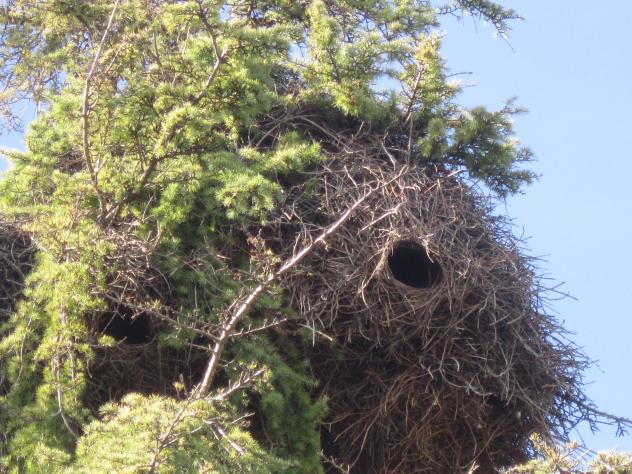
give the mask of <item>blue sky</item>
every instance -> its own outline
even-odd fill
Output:
[[[632,418],[632,319],[631,308],[632,285],[628,279],[632,268],[632,203],[630,179],[632,175],[632,82],[632,36],[630,28],[632,1],[616,0],[603,5],[585,0],[558,2],[536,1],[501,2],[518,10],[527,21],[514,24],[508,43],[494,37],[492,27],[474,23],[471,18],[446,23],[443,53],[452,72],[472,72],[461,80],[468,86],[461,99],[462,104],[500,107],[505,99],[517,95],[519,104],[529,109],[529,113],[516,119],[516,129],[525,144],[531,147],[539,159],[531,167],[542,176],[539,181],[526,189],[525,195],[509,198],[505,211],[516,220],[516,232],[525,232],[532,255],[545,256],[541,269],[557,281],[565,283],[562,289],[577,298],[553,302],[553,308],[566,327],[576,333],[574,339],[599,366],[586,374],[587,392],[603,410]],[[585,429],[579,430],[587,445],[593,449],[606,449],[616,446],[632,452],[632,435],[616,439],[614,428],[605,428],[594,437]]]
[[[629,307],[632,287],[627,279],[632,267],[632,225],[629,219],[632,213],[629,178],[632,174],[632,161],[629,156],[632,145],[632,89],[629,82],[632,71],[632,39],[629,22],[632,17],[632,1],[614,0],[601,7],[586,0],[560,2],[534,1],[503,1],[527,17],[525,22],[516,23],[509,39],[511,45],[494,37],[492,27],[476,24],[469,18],[447,21],[443,51],[452,72],[473,72],[462,79],[466,87],[461,102],[466,105],[502,106],[505,99],[517,95],[518,103],[531,111],[517,119],[515,128],[525,143],[533,149],[539,160],[531,167],[543,177],[526,190],[526,195],[509,198],[505,211],[515,219],[516,231],[531,236],[528,242],[532,255],[546,256],[540,267],[576,298],[553,302],[553,308],[568,329],[576,333],[574,339],[600,367],[587,372],[588,392],[601,409],[632,418],[632,406],[628,401],[632,393],[632,320]],[[580,433],[587,445],[594,449],[606,449],[617,446],[632,452],[632,436],[615,438],[615,428],[605,428],[594,437],[584,428]],[[16,137],[0,136],[0,146],[21,147]],[[0,170],[7,166],[0,158]]]

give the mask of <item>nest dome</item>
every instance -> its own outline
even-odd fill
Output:
[[[512,235],[507,219],[493,214],[490,200],[459,174],[402,163],[362,148],[331,154],[328,164],[305,182],[289,189],[287,204],[271,226],[268,242],[285,258],[304,241],[313,239],[352,206],[357,205],[351,217],[307,260],[283,282],[293,302],[314,332],[314,343],[309,349],[312,369],[330,406],[323,442],[325,452],[337,466],[351,466],[351,473],[452,473],[465,471],[475,464],[484,472],[525,460],[530,452],[529,434],[562,432],[576,421],[569,406],[581,393],[578,389],[582,361],[573,347],[558,337],[564,332],[543,309],[542,290],[531,260],[522,253],[520,241]]]

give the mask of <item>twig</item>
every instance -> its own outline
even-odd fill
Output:
[[[238,380],[232,383],[225,389],[221,390],[211,397],[211,400],[218,401],[224,400],[228,397],[234,393],[247,387],[251,385],[254,380],[264,373],[265,369],[263,368],[258,368],[258,369],[250,371],[240,374]]]
[[[106,202],[98,182],[98,175],[91,158],[89,136],[89,117],[91,110],[89,102],[91,84],[99,60],[108,35],[112,26],[116,12],[121,0],[116,0],[110,14],[106,28],[103,33],[96,53],[86,78],[85,83],[82,104],[82,137],[83,157],[89,172],[91,181],[97,195],[99,202],[100,210],[102,217],[105,210]]]
[[[182,125],[182,119],[173,121],[166,130],[161,130],[157,143],[154,146],[154,154],[141,176],[134,189],[110,209],[107,213],[107,219],[112,220],[117,216],[124,204],[130,201],[144,189],[159,163],[169,156],[169,153],[165,152],[165,148],[168,144],[175,136],[178,130]],[[217,76],[222,64],[225,63],[230,49],[227,48],[217,56],[212,69],[210,73],[198,94],[189,101],[188,105],[195,106],[199,104]]]
[[[65,414],[63,406],[63,398],[61,386],[61,383],[59,379],[59,361],[57,356],[55,356],[54,361],[54,368],[55,382],[56,396],[58,407],[58,412],[61,418],[64,425],[68,431],[76,440],[80,437],[75,430],[71,427],[70,423]]]
[[[158,465],[159,458],[164,449],[173,443],[178,437],[174,437],[174,433],[182,420],[188,408],[196,399],[190,397],[183,401],[181,406],[176,415],[170,424],[166,432],[159,436],[157,440],[157,446],[152,455],[149,465],[149,472],[152,473],[156,472]]]

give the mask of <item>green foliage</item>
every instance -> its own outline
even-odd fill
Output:
[[[242,472],[247,473],[283,473],[289,464],[269,454],[260,448],[250,435],[237,425],[230,426],[229,411],[202,401],[191,403],[155,396],[146,397],[138,394],[130,394],[118,403],[110,403],[101,408],[100,419],[88,424],[77,446],[75,461],[64,471],[71,473],[153,472],[166,473],[201,473],[216,474]],[[225,423],[229,425],[225,432],[222,427]]]
[[[455,128],[451,143],[446,153],[449,159],[464,163],[473,177],[481,178],[494,190],[502,196],[517,192],[523,183],[531,181],[534,177],[533,173],[527,170],[511,170],[511,164],[531,161],[532,157],[531,151],[525,148],[520,148],[518,140],[514,138],[511,117],[521,110],[512,108],[510,102],[505,108],[496,112],[490,112],[481,107],[477,107],[464,113]]]
[[[297,464],[287,473],[296,473],[315,474],[323,472],[321,465],[319,423],[327,410],[325,400],[320,400],[315,403],[311,400],[310,391],[316,385],[308,375],[308,363],[301,359],[296,347],[296,342],[288,339],[279,338],[275,341],[259,340],[257,344],[245,343],[239,349],[245,359],[264,363],[270,367],[270,375],[257,388],[262,419],[262,430],[277,442],[272,451],[279,456],[296,460]]]
[[[295,1],[220,2],[213,0],[148,2],[144,0],[111,1],[9,0],[0,9],[0,108],[6,128],[20,128],[15,105],[33,99],[40,113],[28,127],[26,152],[4,151],[13,164],[0,183],[0,214],[22,223],[37,245],[39,256],[13,317],[0,328],[0,463],[12,472],[143,472],[184,403],[161,392],[154,396],[129,395],[119,401],[111,399],[98,411],[86,397],[98,348],[127,345],[107,334],[102,321],[114,313],[131,319],[120,307],[139,304],[148,312],[170,307],[169,325],[162,318],[154,344],[182,353],[201,352],[213,339],[199,335],[224,323],[227,309],[252,281],[260,280],[276,261],[258,261],[248,247],[257,244],[251,233],[285,200],[284,185],[303,179],[326,159],[327,141],[302,132],[299,125],[288,122],[286,130],[267,130],[265,118],[279,110],[307,110],[307,117],[335,129],[362,122],[382,135],[405,139],[406,160],[467,172],[501,195],[514,192],[534,177],[519,166],[532,157],[514,138],[510,117],[519,111],[510,106],[495,113],[479,107],[467,112],[455,103],[459,86],[447,81],[437,31],[441,13],[466,10],[490,21],[503,33],[516,13],[487,1],[458,1],[451,9],[441,10],[425,0],[313,1],[306,7]],[[170,431],[174,438],[157,457],[158,472],[321,472],[319,428],[326,402],[312,398],[315,386],[295,340],[261,330],[230,344],[214,394],[235,383],[249,370],[262,367],[265,375],[225,401],[185,406],[186,418]],[[278,288],[271,288],[242,323],[254,328],[290,313]],[[253,398],[257,398],[263,433],[255,438],[233,420],[245,415]],[[165,285],[145,296],[145,284],[162,279]],[[175,379],[179,391],[192,388]]]
[[[545,442],[538,435],[533,435],[531,439],[536,455],[534,459],[522,465],[507,470],[506,474],[553,474],[557,473],[580,474],[626,474],[632,471],[632,457],[630,453],[612,451],[595,453],[583,448],[579,444],[572,442],[565,444],[554,444]]]
[[[87,330],[82,318],[85,314],[102,309],[102,302],[90,295],[93,281],[90,277],[87,265],[76,262],[56,263],[45,255],[40,254],[39,261],[29,278],[25,299],[19,306],[13,317],[1,328],[5,336],[0,343],[0,356],[3,361],[3,375],[14,387],[2,400],[3,415],[0,419],[0,429],[6,433],[14,433],[9,448],[8,463],[28,469],[32,462],[35,467],[39,462],[33,453],[50,453],[40,455],[64,458],[63,450],[72,446],[74,431],[91,417],[81,402],[80,395],[84,389],[86,361],[92,354],[87,342]]]

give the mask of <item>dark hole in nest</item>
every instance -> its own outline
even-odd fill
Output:
[[[499,397],[495,395],[489,395],[485,397],[485,401],[486,405],[492,409],[497,410],[502,410],[506,405],[504,401]]]
[[[129,344],[144,344],[150,342],[153,337],[152,324],[149,316],[145,314],[135,315],[114,314],[109,317],[104,318],[101,330],[104,333],[113,337],[118,341],[124,341]]]
[[[388,264],[392,274],[395,279],[408,286],[415,288],[429,288],[435,284],[439,279],[441,275],[441,268],[438,263],[432,261],[428,255],[426,248],[422,245],[416,242],[410,241],[400,241],[394,245],[388,258]]]

